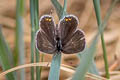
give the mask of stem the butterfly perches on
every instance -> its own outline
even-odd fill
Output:
[[[55,54],[54,53],[53,58],[51,64],[51,66],[49,74],[48,80],[54,80],[52,79],[57,80],[59,80],[60,71],[61,57],[61,52],[59,52]]]
[[[49,73],[48,80],[59,80],[60,71],[61,57],[61,52],[57,52],[59,53],[54,54],[52,60],[50,71]],[[56,0],[51,0],[51,1],[55,8],[59,17],[59,19],[63,17],[63,15],[64,17],[66,13],[65,10],[66,12],[67,0],[64,0],[64,5],[63,9],[62,7],[58,1]],[[62,12],[61,13],[61,11],[62,11]],[[64,15],[64,13],[65,13],[65,14]]]

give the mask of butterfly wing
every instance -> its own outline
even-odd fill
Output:
[[[69,15],[67,16],[66,16],[62,19],[60,21],[58,27],[59,25],[59,32],[62,44],[62,49],[63,53],[69,54],[76,53],[77,53],[83,50],[85,46],[85,40],[83,31],[79,30],[77,30],[78,23],[78,19],[74,16],[73,15]]]
[[[68,43],[69,38],[72,36],[76,29],[78,24],[78,21],[76,17],[72,15],[67,15],[69,16],[66,16],[62,19],[60,21],[58,25],[59,33],[61,35],[59,35],[61,39],[62,45],[63,47],[66,43],[67,41]]]
[[[36,33],[36,47],[37,47],[39,51],[41,51],[45,53],[51,53],[49,54],[55,53],[56,49],[55,33],[55,25],[54,21],[52,17],[48,15],[44,15],[46,16],[42,16],[39,23],[40,27],[39,31]]]
[[[77,53],[83,51],[85,47],[85,37],[83,31],[79,30],[77,30],[70,39],[63,47],[63,49],[62,47],[63,53],[68,54]]]

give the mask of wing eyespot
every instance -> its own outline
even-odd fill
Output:
[[[50,22],[51,22],[52,19],[47,20]]]
[[[44,19],[47,21],[49,21],[49,19],[47,18]]]
[[[66,21],[70,20],[66,18],[65,21]]]
[[[73,19],[69,18],[69,22],[70,21]]]
[[[51,22],[53,20],[50,18],[45,18],[45,21]]]
[[[73,19],[69,18],[65,18],[66,23],[67,21],[71,21]]]

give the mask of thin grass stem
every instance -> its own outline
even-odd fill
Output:
[[[107,57],[107,53],[105,45],[104,37],[104,33],[101,33],[101,40],[103,52],[104,61],[105,65],[106,76],[109,80],[110,77],[108,69],[108,64]],[[100,0],[93,0],[95,11],[98,25],[99,32],[100,30],[99,25],[101,24],[102,20],[101,19],[100,6]]]
[[[23,27],[24,25],[23,21],[24,9],[24,0],[17,0],[16,14],[16,47],[17,53],[19,56],[19,63],[20,65],[25,64],[25,57],[24,50],[25,52],[24,47],[24,31]],[[25,71],[26,70],[22,69],[20,71],[20,78],[21,80],[25,80]]]
[[[63,18],[66,14],[67,4],[67,0],[64,0],[64,4],[62,12],[60,17]]]
[[[44,60],[44,54],[42,54],[41,58],[41,62],[45,61]],[[42,66],[40,66],[40,78],[41,78]]]
[[[30,0],[30,10],[31,24],[31,63],[34,63],[35,62],[34,59],[35,45],[35,39],[34,41],[35,37],[35,33],[34,20],[34,0]],[[31,74],[30,74],[31,76],[31,80],[34,80],[34,70],[35,72],[34,67],[31,67]]]
[[[58,16],[59,18],[60,19],[61,19],[61,15],[65,14],[66,15],[68,13],[64,12],[63,14],[63,10],[67,11],[64,9],[66,8],[63,9],[59,2],[56,0],[51,0],[51,1],[55,8]],[[64,4],[65,6],[67,1],[63,1],[65,2]],[[66,7],[67,7],[67,6],[66,5]]]
[[[34,0],[34,14],[35,12],[34,16],[34,20],[35,22],[34,21],[35,25],[35,34],[39,28],[39,0]],[[40,67],[37,66],[36,69],[36,80],[40,80],[40,75],[41,77],[40,72]],[[35,54],[36,62],[39,62],[40,60],[40,58],[39,60],[40,56],[39,52],[35,47]]]

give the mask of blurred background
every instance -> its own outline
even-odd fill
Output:
[[[107,52],[108,61],[109,65],[109,70],[112,71],[119,71],[120,69],[120,27],[120,4],[119,1],[113,10],[112,15],[111,15],[104,32],[104,36]],[[77,26],[85,32],[85,34],[87,45],[88,47],[89,45],[96,33],[98,29],[97,24],[96,18],[93,5],[93,1],[91,0],[68,0],[67,7],[67,12],[68,14],[72,14],[78,17],[79,21],[79,26]],[[11,49],[14,51],[15,44],[15,40],[16,20],[16,0],[0,0],[0,26],[2,30],[3,34]],[[25,58],[25,63],[30,63],[30,51],[31,33],[30,12],[30,4],[29,0],[24,0],[25,2],[24,11],[24,26],[24,32]],[[55,20],[56,24],[57,24],[59,20],[55,10],[50,0],[39,0],[39,18],[43,15],[48,14],[53,16]],[[96,65],[100,72],[104,72],[104,67],[103,54],[101,45],[101,41],[100,39],[97,45],[96,55],[95,57]],[[77,67],[78,63],[79,65],[79,60],[76,54],[68,55],[63,54],[62,57],[62,63],[73,67]],[[101,4],[101,12],[102,18],[103,20],[106,13],[106,12],[110,5],[112,1],[113,0],[100,0]],[[42,73],[42,80],[47,80],[48,75],[49,71],[48,72],[49,68],[45,67],[47,68],[43,68]],[[60,71],[62,72],[60,79],[63,80],[71,76],[71,73],[68,73],[64,71]],[[47,62],[51,61],[53,55],[45,54],[44,59],[45,62]],[[29,77],[26,77],[26,80],[30,80],[30,68],[26,68],[26,75]],[[120,80],[120,72],[119,75],[112,75],[113,79],[114,80]],[[63,5],[64,1],[65,0],[59,0],[62,5]],[[0,72],[2,72],[2,68],[0,68]],[[0,80],[4,80],[5,79],[4,77]]]

